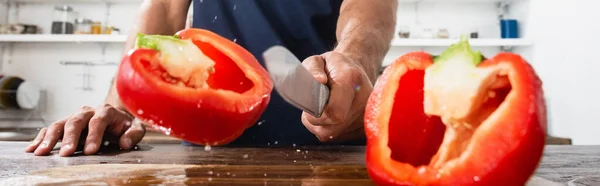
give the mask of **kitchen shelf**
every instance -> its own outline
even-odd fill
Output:
[[[452,44],[459,42],[459,39],[410,39],[412,38],[407,39],[403,39],[395,38],[392,42],[392,46],[397,47],[411,47],[409,46],[418,47],[446,47]],[[469,39],[471,46],[488,47],[496,47],[494,46],[503,47],[528,46],[533,45],[533,41],[526,39]]]
[[[142,0],[0,0],[0,2],[7,2],[26,3],[140,3],[144,1]]]
[[[127,39],[127,35],[63,35],[41,34],[18,34],[16,35],[0,35],[0,42],[109,42],[107,43],[116,42],[125,42]]]
[[[454,3],[496,3],[503,2],[508,3],[516,1],[520,1],[518,0],[399,0],[399,3],[409,3],[428,2],[435,2]]]

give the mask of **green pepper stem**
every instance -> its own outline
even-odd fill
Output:
[[[138,33],[136,37],[135,48],[143,48],[150,49],[159,50],[158,43],[164,41],[181,42],[181,41],[178,37],[174,36],[158,35],[148,35],[140,33]],[[183,41],[182,44],[184,44]]]
[[[482,62],[483,58],[482,54],[478,51],[472,50],[466,35],[463,35],[458,43],[453,44],[440,55],[433,60],[436,65],[441,65],[448,61],[455,61],[457,60],[461,62],[471,64],[472,66],[476,66]]]

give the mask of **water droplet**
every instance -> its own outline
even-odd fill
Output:
[[[332,137],[334,136],[329,136],[330,139],[334,138]]]
[[[233,41],[235,44],[237,40],[237,38],[234,38]]]
[[[274,144],[278,144],[278,141],[275,141]]]
[[[480,181],[480,177],[479,176],[475,176],[474,175],[473,180],[477,182],[478,181]]]
[[[306,154],[308,154],[308,151],[305,151]]]
[[[141,159],[138,159],[137,161],[138,163],[141,162]]]
[[[266,145],[270,146],[270,142]]]
[[[209,176],[208,181],[212,181],[212,178],[210,177]]]
[[[103,145],[106,146],[110,145],[110,142],[108,141],[104,141]]]
[[[301,150],[300,149],[296,149],[296,152],[301,152]]]
[[[201,108],[201,104],[199,102],[197,105],[197,108]]]
[[[298,161],[294,160],[292,161],[295,163]]]
[[[159,123],[162,124],[163,122],[163,120],[160,120]]]
[[[294,143],[293,146],[294,147],[297,145]]]
[[[138,150],[138,146],[134,146],[133,150],[134,148],[134,150]]]
[[[225,173],[228,175],[230,175],[230,172]]]
[[[426,168],[424,167],[422,167],[418,169],[418,173],[421,174],[425,173],[426,172]]]
[[[265,172],[264,176],[266,177],[267,175]]]
[[[247,159],[245,158],[248,158],[248,154],[244,154],[243,157],[243,158]]]
[[[205,151],[210,151],[211,150],[211,146],[210,145],[206,145],[204,148]]]
[[[215,16],[212,22],[215,23],[217,19],[217,16]]]
[[[266,120],[262,120],[258,122],[257,125],[262,125],[265,121]]]
[[[207,172],[207,174],[212,175],[213,175],[214,172],[211,170]]]
[[[125,122],[125,126],[131,126],[131,122],[130,121],[126,121],[128,122]]]
[[[204,2],[202,1],[204,0],[200,0],[200,3]]]
[[[237,6],[238,5],[234,5],[233,8],[233,10],[235,10]]]
[[[142,115],[143,114],[143,110],[139,109],[138,108],[137,114]]]

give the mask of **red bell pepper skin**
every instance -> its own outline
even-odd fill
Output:
[[[161,60],[157,55],[162,51],[145,48],[137,48],[130,51],[122,60],[116,79],[116,86],[118,94],[125,108],[137,118],[167,134],[196,144],[217,146],[229,143],[241,135],[245,129],[253,125],[264,111],[270,99],[270,94],[272,90],[272,82],[266,71],[250,53],[237,44],[209,31],[200,29],[186,29],[177,33],[176,37],[182,40],[190,40],[207,56],[215,62],[214,71],[207,79],[208,88],[194,88],[178,85],[165,80],[162,75],[166,73],[164,69],[155,69],[150,67],[154,60]]]
[[[521,56],[510,53],[500,53],[489,59],[484,60],[475,68],[501,67],[508,82],[500,85],[496,90],[497,95],[484,105],[481,110],[488,109],[491,113],[477,128],[468,142],[469,147],[456,158],[445,162],[441,166],[433,164],[440,158],[436,153],[441,148],[451,149],[455,147],[443,142],[449,130],[438,116],[425,114],[424,109],[424,78],[427,68],[434,64],[434,56],[424,52],[413,52],[402,56],[386,68],[376,84],[367,104],[364,120],[367,139],[366,162],[370,178],[378,185],[500,185],[506,186],[524,185],[534,172],[542,157],[545,141],[546,114],[541,81],[531,66]]]

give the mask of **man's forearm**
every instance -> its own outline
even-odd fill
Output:
[[[359,62],[367,73],[372,83],[375,82],[382,61],[390,47],[390,42],[394,36],[396,21],[396,13],[398,4],[397,0],[345,0],[342,5],[337,25],[337,35],[338,43],[334,51],[340,52]]]
[[[132,28],[124,49],[124,54],[126,55],[128,51],[134,47],[137,33],[172,35],[184,28],[187,15],[187,11],[192,0],[147,0],[142,3],[136,22]],[[113,79],[113,81],[107,97],[105,103],[109,104],[121,110],[125,110],[120,100],[116,91],[116,85]]]

